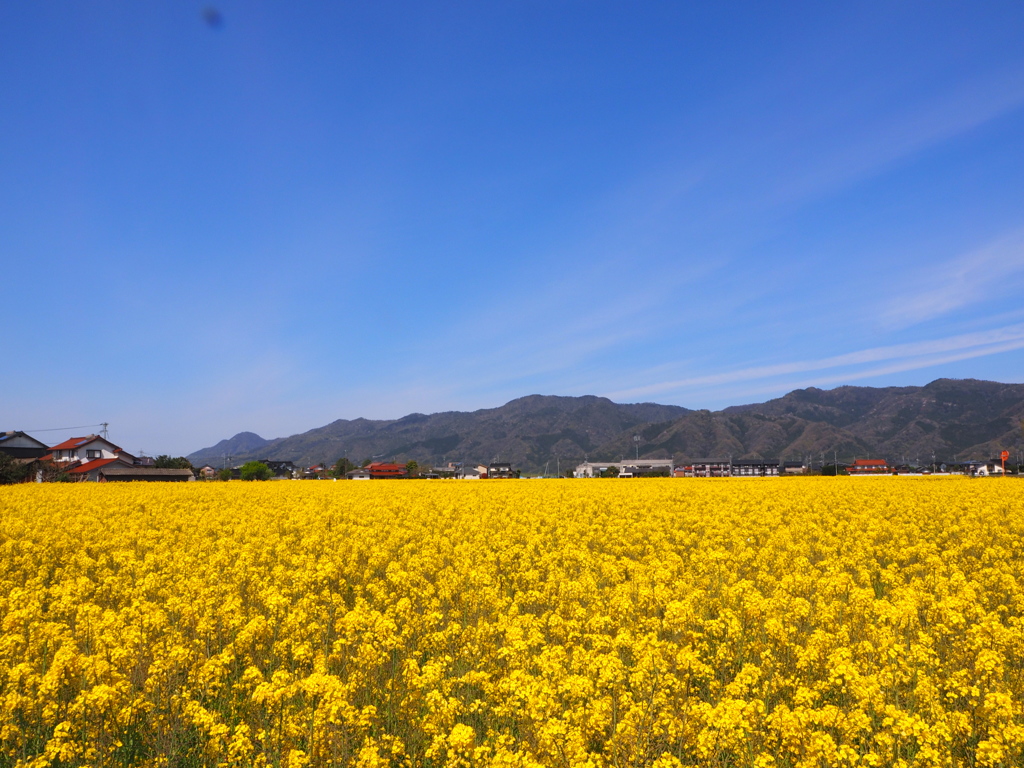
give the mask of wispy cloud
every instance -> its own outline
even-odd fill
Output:
[[[906,101],[900,108],[887,110],[882,118],[866,123],[852,123],[845,131],[839,124],[831,126],[838,139],[825,145],[826,154],[807,156],[808,163],[795,167],[775,190],[775,202],[782,203],[814,197],[872,176],[909,157],[960,136],[1020,108],[1024,103],[1024,72],[1014,70],[967,82],[936,97],[920,97]],[[850,130],[855,124],[856,132]]]
[[[986,331],[959,335],[939,339],[879,347],[817,359],[750,367],[713,374],[665,381],[610,393],[609,398],[627,400],[659,394],[708,389],[736,383],[764,381],[794,374],[845,368],[854,369],[826,379],[814,379],[821,384],[853,380],[912,370],[1024,348],[1024,323]],[[862,367],[884,361],[898,361],[884,366]],[[756,393],[758,389],[748,389],[748,393]],[[780,384],[774,383],[770,389],[776,389]]]
[[[957,256],[943,264],[936,265],[917,280],[913,290],[889,300],[880,315],[882,326],[891,329],[904,328],[945,315],[965,307],[1002,295],[1013,289],[1024,272],[1024,229],[1008,234],[969,253]]]

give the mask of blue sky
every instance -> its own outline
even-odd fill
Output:
[[[203,3],[51,2],[0,4],[0,255],[4,286],[5,372],[0,378],[0,429],[36,430],[110,422],[111,438],[130,451],[184,454],[246,429],[274,438],[346,418],[493,407],[525,394],[604,395],[621,402],[651,401],[709,408],[759,401],[805,386],[922,384],[943,376],[1024,382],[1024,5],[1019,2],[830,4],[527,2],[503,3],[270,3],[250,0],[217,4],[223,24],[206,23]],[[69,433],[37,433],[56,442]]]

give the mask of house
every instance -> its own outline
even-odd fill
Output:
[[[692,474],[687,476],[698,477],[727,477],[731,476],[731,460],[727,458],[705,458],[693,460],[690,464],[692,467]]]
[[[483,475],[478,468],[472,467],[463,467],[456,473],[455,477],[458,479],[480,480]]]
[[[197,471],[199,476],[208,480],[215,479],[218,475],[218,470],[208,464],[206,464]]]
[[[371,479],[398,479],[407,477],[407,472],[404,466],[396,463],[376,462],[370,464],[367,468],[370,474]]]
[[[76,463],[85,463],[89,461],[107,459],[117,459],[125,452],[119,447],[99,436],[94,434],[83,437],[73,437],[50,448],[50,459],[55,465],[69,467]],[[131,458],[127,463],[132,464],[136,457],[125,454]]]
[[[511,464],[506,462],[493,462],[487,468],[486,478],[491,479],[518,479],[520,475],[519,471],[514,471]]]
[[[295,477],[297,469],[292,461],[274,461],[267,459],[259,459],[259,462],[264,464],[268,467],[275,478],[291,478]]]
[[[780,473],[780,462],[776,460],[736,460],[731,462],[731,476],[736,477],[778,477]]]
[[[782,474],[788,475],[801,474],[806,474],[807,468],[803,461],[785,461],[782,465]]]
[[[577,478],[589,478],[601,476],[604,472],[613,467],[619,470],[618,477],[623,478],[670,475],[673,471],[673,461],[669,459],[641,459],[636,460],[613,462],[583,462],[575,468],[573,476]]]
[[[56,468],[66,472],[70,478],[77,481],[92,482],[100,481],[100,470],[115,465],[126,467],[134,467],[139,461],[135,456],[125,451],[105,438],[93,434],[88,436],[71,438],[51,447],[48,458]]]
[[[891,470],[885,459],[856,459],[853,463],[846,468],[848,474],[853,475],[888,474]]]
[[[114,458],[106,458],[94,459],[73,465],[67,471],[69,477],[74,480],[85,482],[96,482],[100,481],[100,473],[104,468],[108,468],[112,465],[116,465],[130,469],[133,465],[130,459],[123,461],[119,458]]]
[[[997,459],[991,459],[987,461],[978,461],[966,462],[964,466],[967,474],[978,477],[983,477],[1001,475],[1004,473],[1001,460]]]
[[[152,457],[136,457],[102,437],[95,435],[89,435],[84,437],[74,437],[52,447],[46,458],[58,469],[66,472],[71,479],[84,482],[97,482],[137,480],[146,481],[186,481],[195,479],[191,469],[157,469]]]
[[[15,459],[30,460],[39,459],[49,453],[50,449],[46,444],[20,431],[9,431],[0,433],[0,452],[8,455]]]
[[[71,479],[83,482],[134,481],[152,482],[157,481],[191,481],[196,479],[192,470],[186,468],[182,469],[160,468],[155,467],[153,460],[144,461],[122,450],[116,458],[106,458],[94,459],[72,466],[66,472]]]
[[[371,475],[368,469],[364,468],[357,468],[346,473],[346,478],[352,480],[367,480],[371,479]]]
[[[642,459],[638,461],[620,462],[616,463],[619,469],[618,478],[658,477],[671,475],[673,462],[670,460]]]

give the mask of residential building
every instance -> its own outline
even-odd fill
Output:
[[[511,464],[506,462],[493,462],[487,468],[486,478],[491,479],[515,479],[519,478],[519,472],[513,470]]]
[[[731,476],[731,469],[732,463],[730,459],[726,458],[704,458],[693,460],[690,464],[692,467],[692,474],[686,475],[693,477],[727,477]]]
[[[599,477],[610,468],[614,467],[619,470],[619,477],[639,477],[654,474],[671,474],[673,470],[673,461],[669,459],[642,459],[636,460],[613,462],[584,462],[578,465],[573,473],[575,478],[586,478]]]
[[[853,463],[846,467],[847,473],[851,475],[886,474],[892,471],[885,459],[856,459]]]
[[[367,468],[372,479],[398,479],[407,477],[407,472],[404,466],[396,463],[376,462],[370,464]]]
[[[130,456],[119,447],[104,438],[94,434],[83,437],[73,437],[50,448],[50,459],[57,465],[71,466],[76,462],[84,463],[95,460],[112,459],[117,459],[123,454]],[[135,457],[131,456],[129,464],[134,463]]]
[[[777,460],[734,460],[731,463],[730,475],[734,477],[778,477],[780,473],[780,462]]]
[[[991,459],[987,461],[973,461],[964,463],[965,474],[978,477],[984,477],[1004,474],[1001,460],[997,459]]]
[[[265,464],[276,478],[291,478],[296,476],[297,469],[292,461],[277,461],[266,459],[259,459],[259,462]]]
[[[100,473],[104,468],[108,468],[114,465],[129,468],[133,466],[131,460],[123,461],[117,457],[112,458],[106,458],[94,459],[81,463],[76,463],[72,465],[63,465],[69,467],[67,470],[68,475],[74,480],[84,482],[96,482],[100,481]]]
[[[21,431],[9,431],[0,433],[0,452],[8,455],[15,459],[30,460],[40,459],[50,451],[49,446]]]

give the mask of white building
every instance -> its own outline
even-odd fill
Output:
[[[671,475],[673,468],[673,461],[669,459],[642,459],[636,460],[613,462],[585,462],[578,465],[574,471],[574,478],[591,478],[600,475],[611,467],[616,467],[619,471],[619,477],[640,477],[656,472],[666,472]]]
[[[50,448],[51,460],[58,465],[79,462],[83,463],[96,460],[121,458],[131,465],[134,461],[134,457],[126,453],[119,447],[105,439],[96,435],[91,435],[83,437],[74,437]]]

